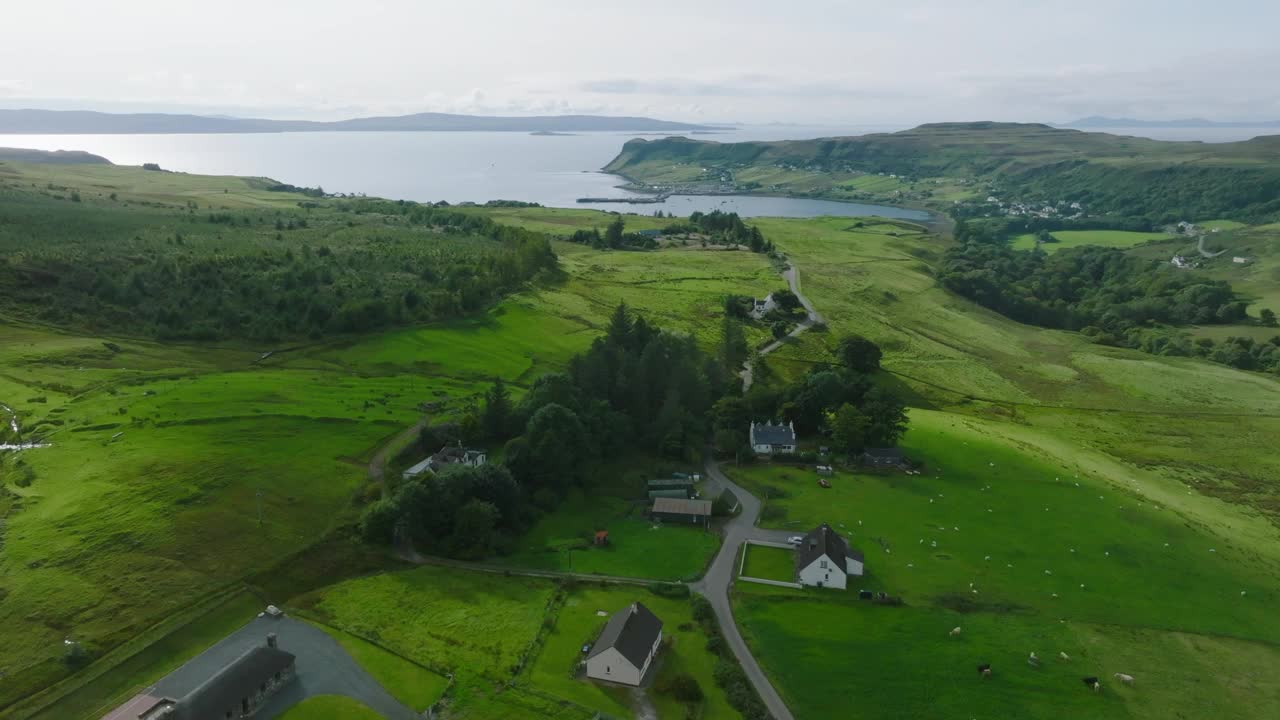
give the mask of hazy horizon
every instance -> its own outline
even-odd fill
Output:
[[[216,12],[149,0],[93,5],[51,0],[5,8],[10,34],[0,52],[0,107],[170,113],[321,120],[428,112],[492,115],[636,115],[698,123],[872,125],[970,119],[1061,123],[1092,115],[1157,120],[1204,118],[1215,121],[1260,122],[1280,119],[1280,91],[1255,81],[1280,73],[1280,53],[1270,33],[1280,16],[1277,4],[1222,0],[1209,15],[1200,3],[1135,0],[1123,4],[1090,0],[1033,7],[1007,0],[959,4],[925,0],[893,4],[816,0],[783,6],[761,0],[682,2],[655,0],[641,7],[574,0],[534,4],[502,0],[444,3],[228,2]]]

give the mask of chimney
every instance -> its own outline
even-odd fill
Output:
[[[273,632],[274,633],[268,633],[267,638],[267,647],[273,649],[278,647],[277,634]]]
[[[634,615],[638,613],[638,608],[637,603],[633,602],[630,607],[630,612],[633,616]]]

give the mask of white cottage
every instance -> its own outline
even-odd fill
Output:
[[[783,454],[796,453],[796,435],[793,423],[772,425],[774,424],[752,422],[749,430],[750,443],[755,453],[760,455]]]
[[[850,548],[846,540],[825,523],[806,535],[798,548],[798,578],[801,585],[846,589],[847,576],[862,577],[864,570],[864,559],[861,553]]]
[[[587,662],[587,677],[634,686],[639,686],[657,654],[662,638],[662,621],[641,603],[636,602],[614,614],[589,652]]]

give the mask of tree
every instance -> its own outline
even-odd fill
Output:
[[[871,424],[871,419],[856,407],[846,402],[830,416],[829,423],[831,427],[833,447],[847,453],[856,453],[865,448],[867,431]]]
[[[509,394],[501,378],[495,378],[494,384],[486,394],[484,406],[481,417],[481,429],[485,437],[491,440],[503,440],[508,436],[511,411],[511,404]]]
[[[611,315],[606,332],[606,342],[620,348],[630,348],[633,326],[630,312],[624,302],[620,302]]]
[[[788,312],[801,308],[800,298],[788,289],[783,289],[772,292],[772,297],[777,306]]]
[[[722,365],[726,368],[739,368],[749,355],[749,347],[740,322],[726,313],[722,321],[722,335],[720,353]]]
[[[844,366],[852,370],[863,373],[872,373],[879,370],[882,356],[882,351],[875,343],[859,335],[854,334],[844,337],[837,346],[837,355]]]
[[[869,424],[866,429],[865,440],[867,446],[876,447],[893,447],[906,429],[908,420],[905,405],[898,397],[889,392],[877,387],[868,392],[861,407],[861,412],[869,418]]]
[[[1264,308],[1259,311],[1260,322],[1263,326],[1270,327],[1277,327],[1277,318],[1275,312],[1268,308]]]
[[[786,337],[789,333],[789,324],[785,321],[780,321],[773,322],[770,327],[771,333],[774,338],[780,340]]]
[[[524,468],[528,474],[528,478],[520,478],[533,487],[550,487],[560,490],[567,488],[576,476],[579,462],[587,447],[587,438],[580,420],[574,412],[563,406],[554,403],[542,407],[530,418],[525,435],[527,443],[527,457]]]
[[[481,558],[487,556],[492,544],[493,534],[499,515],[498,510],[493,504],[477,498],[473,498],[461,506],[456,512],[451,542],[454,556],[464,558]]]
[[[625,228],[625,224],[622,215],[616,215],[607,227],[604,238],[606,245],[610,248],[618,248],[622,245]]]

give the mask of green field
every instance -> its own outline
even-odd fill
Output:
[[[280,720],[382,720],[382,716],[355,699],[334,695],[322,695],[309,698],[291,708],[280,716]]]
[[[1068,231],[1055,231],[1050,234],[1059,242],[1041,244],[1037,246],[1046,252],[1051,253],[1066,248],[1090,245],[1107,247],[1126,248],[1152,241],[1169,239],[1175,236],[1158,232],[1142,232],[1107,230],[1086,230]],[[1011,246],[1016,249],[1029,250],[1037,248],[1035,234],[1024,234],[1014,238]]]
[[[877,716],[906,717],[973,715],[1059,717],[1062,708],[1099,717],[1169,717],[1211,708],[1230,716],[1248,710],[1241,694],[1280,700],[1275,684],[1264,679],[1280,671],[1280,629],[1270,608],[1279,596],[1277,545],[1239,534],[1234,508],[1205,506],[1200,495],[1168,495],[1141,470],[1125,470],[1086,451],[1018,442],[992,421],[916,410],[904,446],[911,457],[925,464],[922,476],[837,474],[830,489],[817,489],[800,470],[763,466],[734,472],[747,487],[772,496],[768,525],[801,531],[825,521],[848,535],[867,558],[864,586],[904,597],[907,608],[879,608],[834,591],[792,591],[739,584],[736,601],[741,624],[800,718],[829,706],[850,690],[831,679],[845,676]],[[1139,694],[1116,690],[1100,701],[1077,689],[1080,675],[1109,676],[1116,671],[1154,680]],[[1219,680],[1184,694],[1169,673],[1185,679],[1234,654],[1243,659],[1231,663],[1245,689]],[[1075,658],[1069,666],[1048,662],[1034,673],[1024,661],[1031,650],[1047,661],[1064,651]],[[978,683],[972,668],[983,661],[996,666],[995,692]],[[928,695],[904,701],[906,675],[932,689]],[[955,625],[965,629],[959,641],[946,634]],[[911,654],[892,651],[910,637]],[[825,667],[819,674],[798,671],[798,667]],[[842,649],[851,643],[860,649],[852,656]],[[834,618],[830,627],[812,618]]]
[[[518,541],[516,550],[512,555],[496,559],[499,563],[528,568],[647,578],[672,581],[698,578],[719,547],[719,536],[696,528],[651,523],[644,515],[646,504],[611,497],[571,498],[555,510],[543,516],[531,530]],[[610,543],[602,547],[590,545],[596,529],[607,529]]]
[[[795,550],[748,544],[745,548],[745,563],[741,572],[741,576],[786,582],[796,582],[796,554]]]

